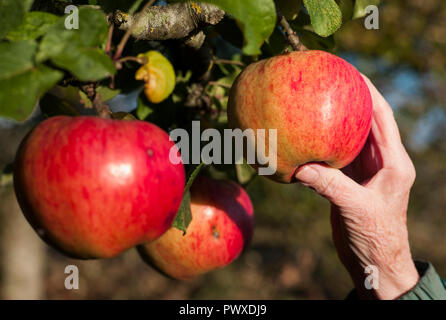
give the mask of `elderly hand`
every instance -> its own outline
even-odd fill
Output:
[[[415,169],[401,141],[397,125],[394,119],[392,109],[370,81],[364,77],[369,87],[373,101],[373,113],[371,133],[363,150],[353,163],[341,171],[321,164],[307,164],[298,169],[295,175],[298,181],[312,188],[331,202],[331,222],[334,243],[341,261],[347,269],[355,285],[358,295],[362,298],[395,299],[412,289],[418,281],[419,277],[411,256],[406,223],[406,214],[410,191],[415,178]],[[377,267],[378,288],[366,289],[365,280],[368,275],[364,270],[368,266]]]

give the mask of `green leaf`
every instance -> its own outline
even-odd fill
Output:
[[[183,236],[186,234],[187,228],[190,223],[192,219],[191,211],[190,206],[190,191],[186,191],[188,192],[185,192],[178,212],[173,223],[172,222],[172,227],[174,227],[182,231],[183,231]]]
[[[320,50],[329,51],[333,49],[335,47],[336,43],[334,38],[334,34],[328,37],[322,37],[318,35],[313,32],[303,29],[299,28],[295,28],[299,33],[300,40],[301,40],[304,45],[308,48],[312,50]]]
[[[101,95],[103,101],[106,102],[112,99],[122,91],[118,89],[110,89],[109,87],[105,86],[98,86],[96,90],[97,93]]]
[[[106,40],[108,32],[108,26],[104,15],[98,10],[90,8],[81,8],[79,11],[79,30],[74,29],[70,30],[65,28],[65,21],[64,17],[60,18],[58,22],[46,33],[41,42],[36,58],[38,62],[42,62],[48,59],[53,63],[59,67],[69,71],[81,81],[97,81],[107,77],[116,72],[114,65],[110,57],[108,56],[98,47],[103,45]]]
[[[274,0],[204,0],[204,2],[216,5],[236,19],[238,24],[244,35],[245,41],[243,48],[243,52],[248,55],[256,55],[261,53],[260,48],[264,41],[270,36],[274,29],[276,22],[276,14]],[[188,2],[185,0],[179,0],[183,2]]]
[[[190,188],[201,169],[204,165],[204,163],[200,163],[193,171],[190,176],[185,187],[183,198],[178,212],[172,225],[174,227],[182,231],[185,236],[187,228],[188,227],[192,219],[190,208]]]
[[[32,4],[32,0],[0,0],[0,38],[3,38],[7,33],[20,25],[25,16],[25,14],[30,8]]]
[[[69,30],[65,28],[65,17],[60,17],[58,21],[47,33],[43,38],[37,56],[37,61],[41,62],[47,59],[67,53],[73,48],[89,48],[102,46],[106,41],[108,33],[108,25],[105,17],[99,10],[90,8],[79,8],[79,29],[73,29]]]
[[[139,120],[143,120],[151,114],[154,110],[148,106],[144,104],[139,103],[140,100],[138,100],[138,104],[136,112],[136,114]]]
[[[130,14],[134,14],[138,9],[141,5],[143,1],[144,0],[135,0],[128,12]]]
[[[54,64],[69,71],[81,81],[97,81],[107,77],[115,73],[115,69],[114,64],[110,57],[101,50],[100,49],[82,48],[74,47],[64,54],[53,57],[51,60]]]
[[[278,28],[275,28],[274,32],[273,33],[268,39],[262,47],[262,50],[263,54],[268,55],[267,57],[282,54],[288,45],[288,43],[284,40],[282,31]],[[295,30],[294,27],[293,30]]]
[[[326,37],[332,34],[341,26],[342,22],[342,14],[340,9],[334,0],[304,0],[304,4],[309,14],[311,19],[311,23],[316,33],[321,36]]]
[[[138,96],[137,104],[136,115],[139,120],[143,120],[147,118],[148,116],[154,112],[154,110],[152,106],[145,96],[143,92],[141,92]]]
[[[123,112],[115,112],[117,113],[112,113],[111,116],[112,119],[121,120],[137,120],[131,113]]]
[[[354,8],[353,0],[338,0],[338,4],[340,9],[342,13],[342,19],[343,23],[347,23],[346,22],[351,20],[353,15],[353,6]]]
[[[353,19],[361,18],[365,16],[366,15],[366,11],[364,10],[368,7],[366,6],[373,5],[377,6],[380,4],[380,0],[356,0],[354,8]]]
[[[39,65],[39,66],[31,68],[19,74],[0,80],[0,116],[7,117],[20,121],[24,120],[30,114],[39,98],[48,90],[58,82],[63,76],[62,72],[52,69],[43,65]]]
[[[23,0],[18,2],[22,2],[23,9],[26,11],[24,12],[26,12],[30,10],[34,1],[35,0]]]
[[[245,160],[243,164],[236,164],[236,174],[238,182],[242,185],[244,185],[251,181],[256,174],[257,174],[255,169],[254,169],[248,164],[247,164]]]
[[[22,24],[13,30],[10,31],[7,36],[7,39],[12,40],[19,40],[36,39],[44,34],[59,20],[58,16],[49,13],[43,12],[39,12],[30,12],[26,13],[25,18],[22,23]]]
[[[79,115],[79,112],[66,100],[58,97],[50,93],[46,93],[40,100],[39,103],[40,109],[45,116],[48,117],[60,115],[77,116]]]
[[[36,42],[29,40],[23,40],[25,41],[4,42],[0,44],[0,79],[6,79],[11,78],[18,74],[22,73],[30,69],[34,66],[33,59],[37,46]]]

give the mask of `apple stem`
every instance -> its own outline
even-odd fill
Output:
[[[92,102],[93,106],[100,117],[109,119],[110,117],[111,119],[111,113],[109,108],[104,102],[101,96],[96,90],[97,83],[89,83],[84,85],[80,86],[80,88],[87,96]]]
[[[296,51],[303,51],[308,50],[300,41],[300,40],[296,33],[291,27],[285,17],[277,10],[277,15],[279,22],[285,33],[286,38],[289,43],[295,52]]]
[[[230,60],[223,59],[219,59],[214,57],[213,59],[214,63],[219,64],[227,64],[236,65],[244,67],[246,65],[243,62]]]

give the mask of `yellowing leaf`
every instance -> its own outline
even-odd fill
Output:
[[[166,99],[173,91],[175,86],[175,74],[174,69],[170,61],[157,51],[148,51],[147,53],[139,54],[137,58],[147,58],[148,62],[144,65],[136,72],[135,77],[136,80],[143,80],[145,83],[144,88],[144,92],[148,100],[153,103],[159,103]]]

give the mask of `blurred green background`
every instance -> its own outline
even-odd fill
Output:
[[[352,282],[339,261],[332,243],[329,219],[329,203],[310,190],[298,185],[282,185],[257,176],[247,188],[255,207],[256,226],[252,245],[239,259],[226,268],[212,272],[194,280],[183,282],[167,279],[143,263],[133,249],[114,259],[97,261],[84,261],[68,259],[45,245],[37,238],[21,216],[7,178],[3,177],[0,193],[1,244],[0,259],[0,298],[98,299],[343,299],[352,288]],[[412,191],[408,214],[409,233],[413,255],[416,259],[431,261],[442,276],[446,276],[446,30],[446,2],[442,0],[392,0],[381,3],[379,30],[365,30],[363,19],[349,22],[335,35],[336,45],[334,52],[352,63],[362,72],[370,77],[392,106],[405,144],[417,170],[417,179]],[[66,290],[64,268],[71,264],[78,266],[80,274],[80,290]],[[16,235],[11,235],[12,227]]]

